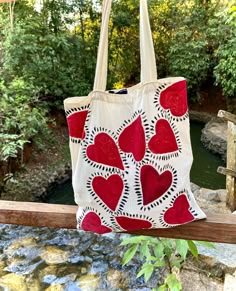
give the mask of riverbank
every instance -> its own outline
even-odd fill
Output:
[[[8,181],[4,192],[1,193],[1,200],[26,201],[45,201],[48,194],[54,188],[70,179],[71,175],[71,163],[68,142],[69,142],[68,135],[67,125],[64,119],[61,117],[58,123],[57,121],[58,126],[52,128],[52,137],[46,146],[46,150],[40,150],[35,147],[31,157],[25,166],[16,172],[11,180]],[[191,120],[204,123],[209,122],[216,115],[203,112],[190,111],[190,116]],[[206,141],[204,145],[209,148],[214,148],[215,145],[208,147]],[[207,136],[208,132],[206,131],[204,136]],[[203,142],[208,140],[205,137]]]
[[[2,200],[25,201],[43,201],[50,189],[67,181],[71,176],[71,163],[68,143],[69,143],[67,126],[65,124],[52,128],[50,140],[45,146],[46,150],[38,149],[36,146],[33,150],[33,153],[27,164],[20,169],[14,174],[13,178],[8,181],[4,190],[0,196]]]

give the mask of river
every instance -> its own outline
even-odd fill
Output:
[[[213,189],[221,189],[225,188],[225,177],[222,175],[217,173],[217,168],[220,166],[224,166],[224,162],[221,160],[220,156],[215,155],[210,152],[205,148],[203,146],[200,140],[201,136],[201,131],[205,125],[203,123],[195,122],[191,122],[191,130],[190,130],[192,146],[194,161],[192,167],[190,176],[192,182],[204,188]],[[47,203],[65,204],[69,204],[73,205],[74,203],[73,193],[71,184],[71,180],[70,180],[61,185],[57,187],[51,191],[46,200]]]

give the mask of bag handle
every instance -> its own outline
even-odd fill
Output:
[[[147,0],[140,0],[140,47],[141,69],[141,82],[143,83],[155,81],[157,80],[156,63],[154,48],[150,24],[147,4]],[[102,17],[102,21],[100,35],[95,76],[94,83],[94,90],[105,91],[106,89],[107,79],[108,57],[108,29],[109,19],[111,8],[112,0],[103,0]]]

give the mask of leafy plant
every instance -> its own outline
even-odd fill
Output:
[[[139,254],[140,259],[145,261],[136,277],[140,277],[143,276],[146,283],[151,277],[154,271],[158,268],[164,267],[168,269],[168,274],[164,280],[163,284],[154,290],[162,291],[167,290],[174,291],[178,291],[182,290],[182,284],[178,276],[179,271],[182,267],[187,257],[188,251],[196,258],[198,258],[198,253],[197,244],[201,244],[207,247],[214,248],[214,246],[212,243],[204,242],[197,242],[190,240],[171,239],[161,238],[156,238],[144,236],[132,236],[123,240],[121,244],[123,246],[130,246],[125,252],[123,256],[123,265],[127,264],[133,259],[136,254]]]
[[[233,6],[227,10],[226,13],[220,13],[226,24],[228,24],[229,28],[227,36],[227,40],[219,46],[215,53],[216,58],[218,59],[218,63],[214,69],[214,75],[216,79],[216,84],[218,84],[222,87],[224,95],[228,98],[228,110],[236,112],[236,106],[234,98],[236,95],[236,6]]]
[[[19,152],[19,150],[22,151],[24,147],[24,144],[28,142],[28,141],[21,138],[21,136],[14,134],[4,134],[0,133],[0,161],[6,161],[10,158],[17,158],[17,156]]]

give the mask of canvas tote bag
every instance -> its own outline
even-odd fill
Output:
[[[75,97],[66,99],[64,103],[69,129],[73,176],[72,180],[76,203],[79,205],[77,216],[78,228],[83,230],[101,234],[113,231],[118,232],[126,230],[131,230],[155,228],[166,228],[190,222],[197,219],[205,218],[205,215],[198,206],[191,191],[189,174],[192,163],[192,154],[189,130],[189,122],[186,89],[186,80],[181,77],[157,79],[155,56],[146,0],[140,0],[140,41],[141,63],[141,83],[127,89],[127,94],[113,94],[106,92],[108,48],[108,23],[112,0],[105,0],[103,4],[103,13],[100,40],[94,86],[94,90],[86,97]]]

